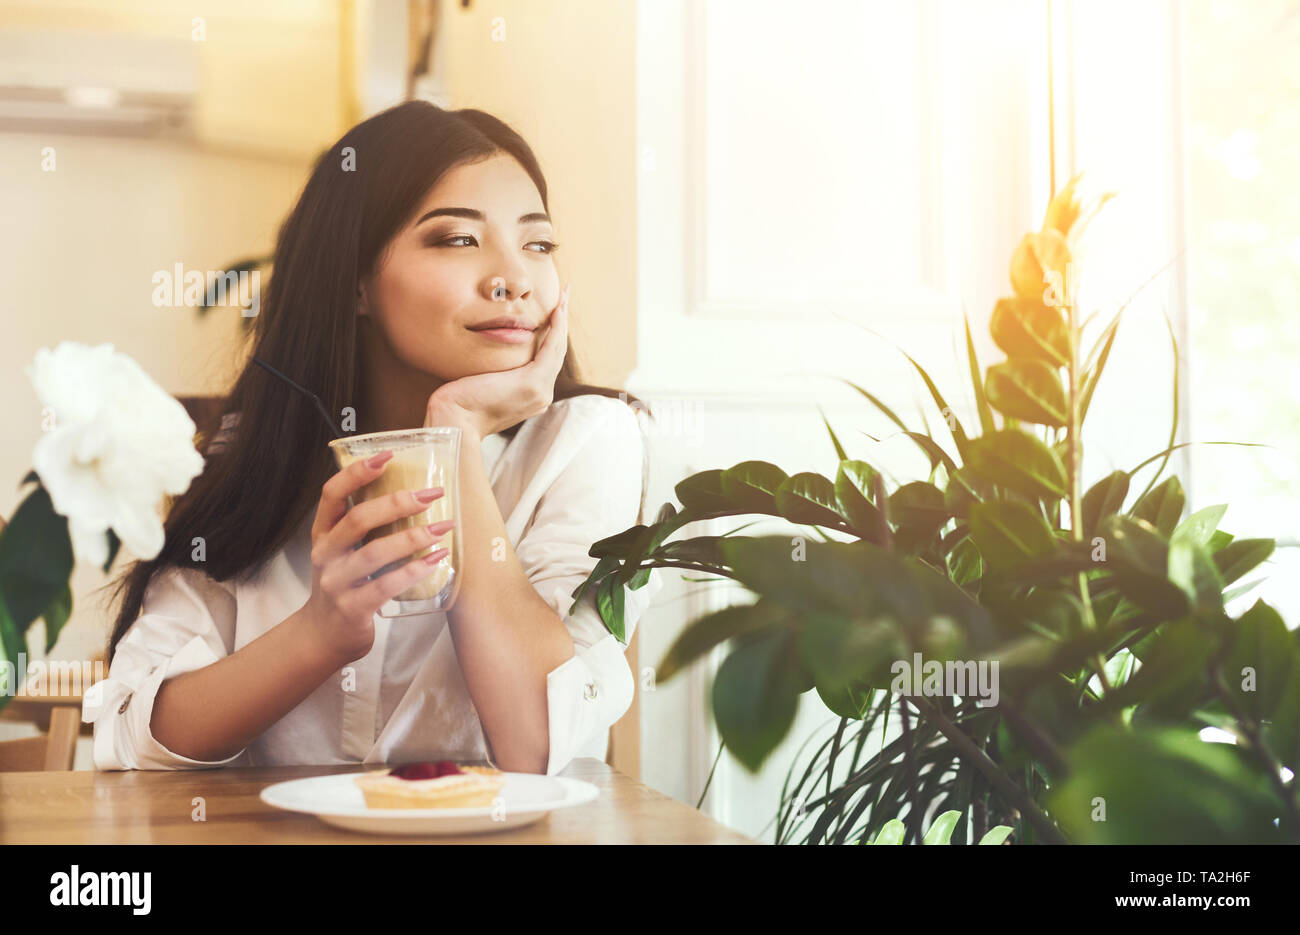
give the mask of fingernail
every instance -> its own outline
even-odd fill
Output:
[[[443,548],[432,553],[424,558],[424,561],[429,565],[434,565],[436,564],[449,553],[449,549]]]
[[[430,502],[443,492],[443,487],[432,487],[417,492],[414,494],[417,500],[426,503]]]
[[[445,520],[426,525],[424,528],[434,537],[438,537],[450,531],[454,528],[455,524],[454,520]]]
[[[367,466],[371,468],[378,468],[394,455],[392,450],[387,450],[373,456],[367,460]]]

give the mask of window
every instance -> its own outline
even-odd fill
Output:
[[[1261,597],[1275,607],[1291,627],[1300,621],[1300,387],[1300,191],[1295,174],[1300,166],[1300,73],[1295,66],[1295,49],[1300,46],[1300,0],[1256,0],[1248,4],[1211,0],[1191,0],[1182,4],[1184,45],[1187,285],[1192,440],[1240,440],[1271,445],[1273,449],[1194,445],[1189,497],[1195,506],[1229,502],[1223,525],[1240,537],[1273,537],[1280,541],[1272,563],[1263,567],[1269,580],[1245,599],[1246,606]]]

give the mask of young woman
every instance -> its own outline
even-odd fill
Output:
[[[338,470],[327,444],[333,436],[310,400],[250,360],[225,401],[224,432],[207,445],[207,468],[168,509],[165,546],[154,560],[136,562],[116,583],[124,598],[109,645],[110,675],[88,696],[82,718],[94,722],[94,762],[101,769],[484,760],[505,770],[555,774],[578,755],[605,757],[608,729],[630,706],[635,685],[620,642],[602,625],[591,588],[570,615],[573,591],[595,565],[591,543],[642,521],[646,455],[637,409],[616,391],[580,383],[567,337],[567,299],[556,270],[545,179],[529,146],[500,120],[477,110],[446,111],[426,102],[407,102],[359,123],[322,156],[279,234],[266,298],[254,326],[252,354],[316,393],[345,430],[359,433],[437,425],[460,428],[461,590],[450,611],[391,619],[376,614],[388,599],[434,571],[419,560],[367,581],[376,570],[445,536],[447,523],[391,534],[358,549],[367,531],[425,509],[443,490],[411,491],[348,507],[347,497],[384,471],[382,456]],[[656,572],[624,601],[627,639],[660,583]],[[502,316],[533,334],[509,341],[480,330]]]

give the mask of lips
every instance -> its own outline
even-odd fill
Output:
[[[512,329],[534,331],[535,327],[526,320],[521,318],[506,316],[502,316],[468,327],[474,331],[501,329]]]

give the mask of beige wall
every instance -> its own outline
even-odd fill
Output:
[[[0,280],[5,339],[0,345],[0,392],[5,400],[5,444],[0,447],[0,514],[10,516],[21,498],[17,483],[31,468],[31,453],[41,431],[40,405],[25,370],[39,349],[70,339],[94,345],[107,342],[131,356],[163,388],[174,395],[218,392],[230,382],[242,353],[240,317],[231,309],[214,309],[201,320],[193,308],[155,307],[153,275],[158,270],[221,270],[232,260],[271,251],[277,229],[305,180],[311,156],[338,135],[342,109],[339,83],[340,7],[338,0],[282,3],[238,1],[206,14],[206,39],[194,45],[198,76],[195,138],[183,141],[46,132],[0,132]],[[74,0],[0,1],[0,29],[73,30],[110,39],[116,35],[190,40],[193,9],[155,0],[117,0],[110,4]],[[83,659],[102,645],[107,633],[106,595],[96,591],[109,580],[95,568],[77,568],[73,575],[74,612],[52,656]],[[42,622],[29,630],[30,657],[44,649]],[[42,167],[49,149],[55,155],[53,172]]]
[[[440,52],[448,108],[474,107],[494,114],[513,126],[535,150],[547,179],[561,275],[572,281],[570,336],[585,374],[593,382],[619,387],[635,364],[636,222],[635,0],[498,0],[462,9],[458,0],[443,0]]]

